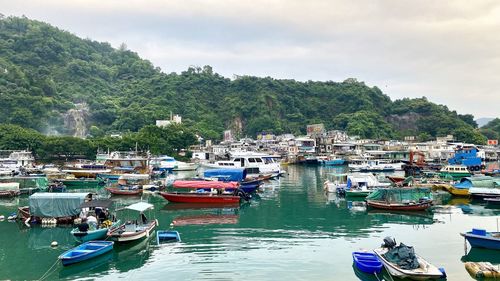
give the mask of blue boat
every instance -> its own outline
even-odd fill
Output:
[[[159,244],[166,242],[181,242],[181,240],[180,235],[178,231],[173,231],[159,230],[158,229],[156,238],[158,246]]]
[[[357,268],[363,272],[372,274],[381,272],[383,265],[379,258],[373,253],[363,252],[353,252],[352,254],[354,263]]]
[[[461,233],[470,244],[473,247],[491,249],[500,250],[500,232],[488,232],[483,229],[477,229],[473,228],[471,232]]]
[[[64,266],[83,261],[88,260],[101,255],[108,252],[112,250],[114,242],[110,241],[91,241],[82,244],[76,247],[65,252],[58,257],[61,261]]]
[[[323,165],[328,166],[342,166],[346,164],[346,161],[343,159],[332,159],[330,160],[322,160],[319,162]]]

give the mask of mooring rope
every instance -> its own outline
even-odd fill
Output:
[[[50,271],[56,266],[59,261],[60,260],[56,260],[56,262],[41,276],[39,280],[38,278],[38,281],[41,281],[48,277],[51,273]]]

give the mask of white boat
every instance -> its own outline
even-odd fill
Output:
[[[177,164],[173,169],[173,171],[195,171],[199,166],[199,164],[193,163],[189,163],[180,161],[176,161],[177,163]]]
[[[350,171],[374,172],[386,172],[401,171],[404,163],[400,162],[396,162],[394,163],[389,160],[379,159],[374,160],[352,160],[348,166]]]
[[[125,242],[137,240],[150,236],[154,229],[158,224],[157,220],[148,221],[144,213],[146,210],[151,210],[155,207],[151,204],[143,202],[139,202],[125,207],[125,209],[139,212],[140,216],[140,220],[131,221],[127,221],[123,224],[116,228],[109,230],[107,234],[110,240],[118,242]]]
[[[149,162],[150,168],[151,170],[168,171],[168,172],[173,171],[173,169],[177,166],[177,162],[174,157],[166,156],[158,156],[160,157],[155,157],[151,158]]]
[[[1,151],[0,160],[0,174],[3,174],[15,172],[15,173],[19,172],[21,168],[29,168],[34,167],[34,163],[35,159],[30,151],[23,150],[19,151]]]
[[[387,260],[383,255],[389,251],[389,248],[383,247],[381,248],[374,249],[375,254],[379,257],[387,271],[388,271],[390,275],[400,278],[407,278],[413,280],[421,280],[438,279],[443,277],[443,273],[438,268],[419,256],[415,255],[419,263],[419,267],[415,269],[408,270],[400,268],[398,265]]]
[[[224,168],[228,169],[235,168],[247,168],[247,175],[252,175],[271,174],[274,176],[281,174],[280,158],[266,154],[250,152],[239,152],[231,155],[230,160],[226,161],[218,161],[214,163],[203,163],[202,165],[208,168]]]
[[[348,175],[346,174],[332,174],[333,179],[331,180],[327,179],[323,184],[325,192],[330,193],[334,193],[339,189],[345,189],[347,186],[347,179]]]

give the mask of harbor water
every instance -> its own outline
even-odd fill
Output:
[[[352,201],[323,193],[323,182],[333,174],[343,171],[334,168],[320,167],[287,166],[287,175],[279,179],[265,182],[260,191],[250,202],[237,207],[216,207],[169,203],[159,195],[145,194],[140,197],[111,197],[119,205],[137,202],[141,200],[154,204],[155,208],[150,217],[159,220],[158,230],[178,230],[183,242],[158,245],[154,236],[136,243],[116,245],[113,251],[96,259],[65,267],[56,260],[61,253],[77,245],[70,233],[71,227],[58,227],[26,226],[17,222],[0,221],[0,280],[79,280],[168,280],[369,280],[378,280],[355,272],[352,263],[351,252],[363,249],[369,250],[380,246],[384,237],[390,236],[401,242],[415,247],[416,252],[438,267],[445,268],[449,280],[473,280],[464,268],[464,261],[489,261],[496,264],[500,263],[500,255],[494,251],[465,248],[464,238],[458,234],[476,228],[482,228],[492,231],[496,230],[500,209],[489,208],[482,202],[472,202],[468,199],[454,198],[444,193],[436,194],[436,205],[428,212],[407,213],[387,212],[367,209],[362,200]],[[0,200],[0,215],[8,216],[20,206],[27,205],[28,198],[23,196],[18,198]],[[58,241],[58,247],[50,247],[53,241]],[[181,174],[177,176],[194,176],[189,174]]]

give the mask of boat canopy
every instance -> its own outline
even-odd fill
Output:
[[[455,184],[454,187],[459,188],[481,187],[487,188],[491,188],[500,186],[500,178],[496,177],[484,176],[474,176],[470,177],[463,177],[460,181],[460,183]]]
[[[149,209],[153,209],[154,207],[153,205],[148,203],[143,202],[139,202],[125,207],[125,209],[134,210],[139,212],[143,212]]]
[[[245,168],[238,168],[236,169],[214,169],[206,170],[204,173],[204,177],[207,178],[218,178],[219,180],[228,181],[235,181],[239,182],[244,180],[246,178],[247,172]]]
[[[75,216],[79,214],[81,209],[80,206],[85,200],[90,198],[91,193],[35,193],[29,197],[29,202],[30,214],[35,216],[44,217],[58,217]]]
[[[173,182],[173,187],[176,188],[182,188],[203,189],[208,188],[221,189],[231,189],[238,188],[239,184],[238,182],[228,182],[216,181],[194,180],[177,180]]]
[[[371,200],[391,202],[396,202],[400,203],[406,201],[413,201],[417,202],[423,198],[432,199],[431,188],[381,188],[383,189],[378,189],[369,195],[365,200]]]

